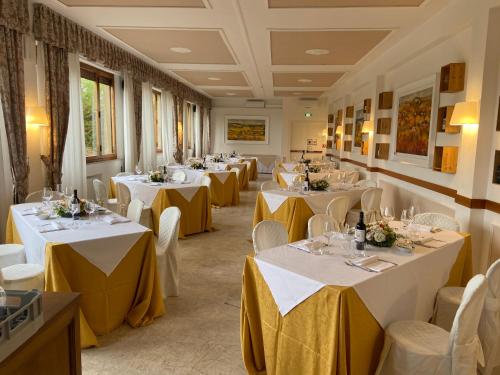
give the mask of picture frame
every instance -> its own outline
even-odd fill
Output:
[[[224,143],[231,144],[265,145],[269,143],[269,117],[265,116],[245,115],[225,115],[224,138]]]

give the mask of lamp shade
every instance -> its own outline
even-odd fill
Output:
[[[373,123],[370,121],[364,121],[361,132],[364,133],[368,133],[374,130]]]
[[[340,126],[337,126],[335,134],[336,133],[337,135],[341,135],[343,130],[343,129],[342,125],[338,125]]]
[[[460,102],[455,104],[450,122],[450,125],[468,125],[479,124],[478,107],[478,102]]]
[[[44,108],[39,106],[35,106],[33,107],[27,107],[26,112],[26,120],[27,124],[43,126],[48,126],[49,124],[47,116]]]

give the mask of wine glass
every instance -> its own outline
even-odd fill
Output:
[[[327,221],[324,224],[324,233],[323,233],[327,240],[327,246],[330,246],[332,240],[333,232],[331,222]]]
[[[408,212],[408,217],[412,222],[416,213],[416,209],[413,205],[409,207]]]
[[[96,209],[95,203],[91,200],[85,202],[84,209],[88,216],[89,216],[89,221],[86,223],[89,224],[92,220],[93,215]]]
[[[392,207],[388,206],[384,207],[383,207],[381,211],[381,214],[385,222],[388,223],[391,221],[393,221],[395,218],[394,210]]]
[[[47,207],[48,206],[48,202],[52,199],[53,195],[53,192],[51,188],[49,187],[45,187],[44,186],[42,195],[43,205]]]
[[[135,171],[137,175],[142,175],[142,171],[143,172],[139,165],[137,164],[135,168]]]
[[[410,222],[412,220],[410,220],[408,211],[407,209],[403,209],[401,213],[401,216],[400,219],[406,227]]]

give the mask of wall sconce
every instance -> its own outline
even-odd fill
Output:
[[[364,121],[363,124],[362,128],[361,133],[366,133],[373,132],[374,128],[373,123],[370,121]]]
[[[479,125],[479,113],[478,102],[460,102],[455,104],[450,122],[450,125],[458,126],[467,125]]]
[[[342,125],[338,125],[340,126],[337,126],[335,134],[340,135],[342,135],[343,130],[343,126]]]
[[[26,110],[26,122],[28,125],[45,126],[49,126],[49,122],[44,108],[39,106],[34,106],[36,107],[27,107]]]

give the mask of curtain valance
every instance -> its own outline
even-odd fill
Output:
[[[211,107],[211,99],[194,90],[141,59],[54,11],[50,8],[42,4],[34,4],[33,30],[35,38],[46,43],[66,50],[72,53],[78,53],[93,61],[101,63],[108,68],[117,71],[127,70],[135,79],[150,83],[159,88],[170,91],[173,95],[200,105]],[[14,4],[15,0],[11,0],[6,2]],[[0,0],[1,4],[6,0]]]
[[[8,29],[14,30],[22,33],[26,33],[30,30],[29,17],[28,4],[27,0],[0,0],[0,26],[4,26]]]

